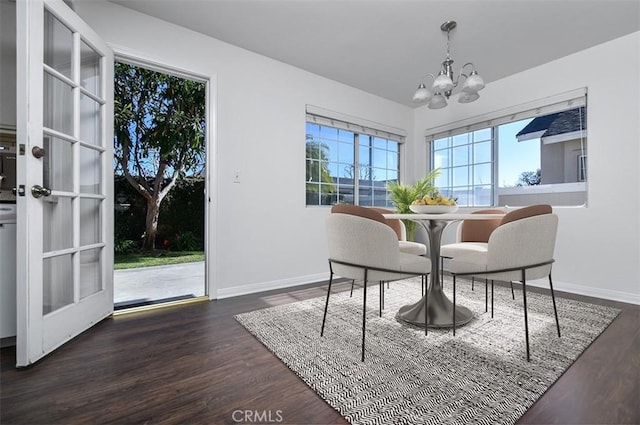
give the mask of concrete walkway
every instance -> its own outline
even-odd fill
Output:
[[[172,265],[118,270],[114,270],[114,303],[116,307],[143,305],[156,303],[162,300],[167,301],[184,298],[190,298],[205,295],[205,273],[204,262],[194,262]]]

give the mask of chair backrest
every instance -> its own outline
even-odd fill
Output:
[[[501,221],[500,226],[508,223],[514,221],[529,217],[546,214],[552,214],[552,207],[547,204],[540,204],[538,205],[533,205],[520,208],[516,209],[505,214]]]
[[[402,241],[406,241],[406,228],[402,220],[398,219],[389,219],[382,217],[385,219],[385,223],[393,229],[396,233],[398,237],[398,240]],[[373,207],[368,208],[382,214],[388,214],[395,213],[395,211],[383,208]]]
[[[348,214],[368,218],[387,225],[393,229],[397,236],[397,240],[406,240],[406,231],[403,224],[400,220],[387,219],[381,214],[392,213],[393,211],[380,208],[359,206],[346,204],[337,204],[332,206],[331,212],[334,213]]]
[[[335,260],[366,266],[370,266],[398,270],[400,264],[398,242],[395,232],[387,225],[379,221],[356,215],[340,213],[328,214],[326,221],[329,258]],[[343,277],[353,279],[363,279],[363,269],[334,263],[333,272]]]
[[[558,218],[556,214],[540,214],[523,218],[503,224],[494,230],[488,241],[487,266],[489,270],[502,269],[542,263],[553,259],[556,236],[557,232]],[[548,276],[551,269],[551,265],[528,269],[526,273],[527,280],[542,278]],[[497,276],[493,276],[490,278],[505,280],[521,280],[520,272],[512,272]]]
[[[483,220],[464,220],[460,226],[459,242],[488,242],[490,235],[500,224],[502,220],[502,216],[495,219]],[[499,209],[487,209],[474,211],[471,214],[504,214],[504,211]]]

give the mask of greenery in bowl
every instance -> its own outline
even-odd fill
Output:
[[[391,194],[392,202],[395,204],[397,213],[413,213],[410,208],[413,201],[436,192],[437,190],[434,184],[435,179],[440,173],[440,169],[435,169],[413,185],[406,185],[399,182],[390,182],[387,187]],[[415,235],[416,223],[410,220],[403,220],[407,230],[407,240],[414,240]]]

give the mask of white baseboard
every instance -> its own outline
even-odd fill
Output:
[[[220,289],[217,292],[217,298],[221,299],[278,289],[293,287],[316,282],[325,281],[329,279],[329,272],[317,274],[257,283]],[[554,281],[554,289],[558,291],[604,299],[639,305],[640,305],[640,294],[631,293],[590,287],[564,282]],[[528,285],[548,289],[549,285],[547,279],[538,279],[528,282]]]
[[[604,299],[639,305],[640,305],[640,294],[636,293],[631,293],[590,287],[564,282],[553,281],[554,291],[558,291]],[[548,289],[549,287],[549,283],[547,279],[539,279],[526,282],[528,285]]]
[[[257,283],[246,285],[217,289],[217,298],[220,299],[255,293],[278,289],[288,288],[305,284],[329,280],[329,272],[311,275],[310,275]]]

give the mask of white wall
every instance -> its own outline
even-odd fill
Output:
[[[560,221],[556,249],[556,263],[554,267],[554,279],[557,289],[640,304],[640,215],[639,211],[640,189],[639,165],[640,123],[640,31],[489,84],[481,93],[481,99],[471,104],[461,105],[454,101],[446,109],[433,111],[423,107],[416,110],[414,124],[417,170],[426,170],[427,159],[426,146],[423,136],[426,129],[539,99],[582,87],[588,87],[588,206],[584,208],[556,208]]]
[[[328,277],[327,254],[324,229],[325,208],[305,208],[305,103],[407,130],[409,140],[413,142],[413,111],[409,108],[213,39],[110,3],[78,2],[75,10],[95,31],[116,48],[171,66],[208,76],[215,82],[211,123],[216,124],[212,145],[212,180],[211,227],[212,249],[209,253],[210,283],[216,287],[218,298],[324,279]],[[233,183],[235,169],[241,172],[241,183]],[[405,167],[413,174],[413,162]]]

